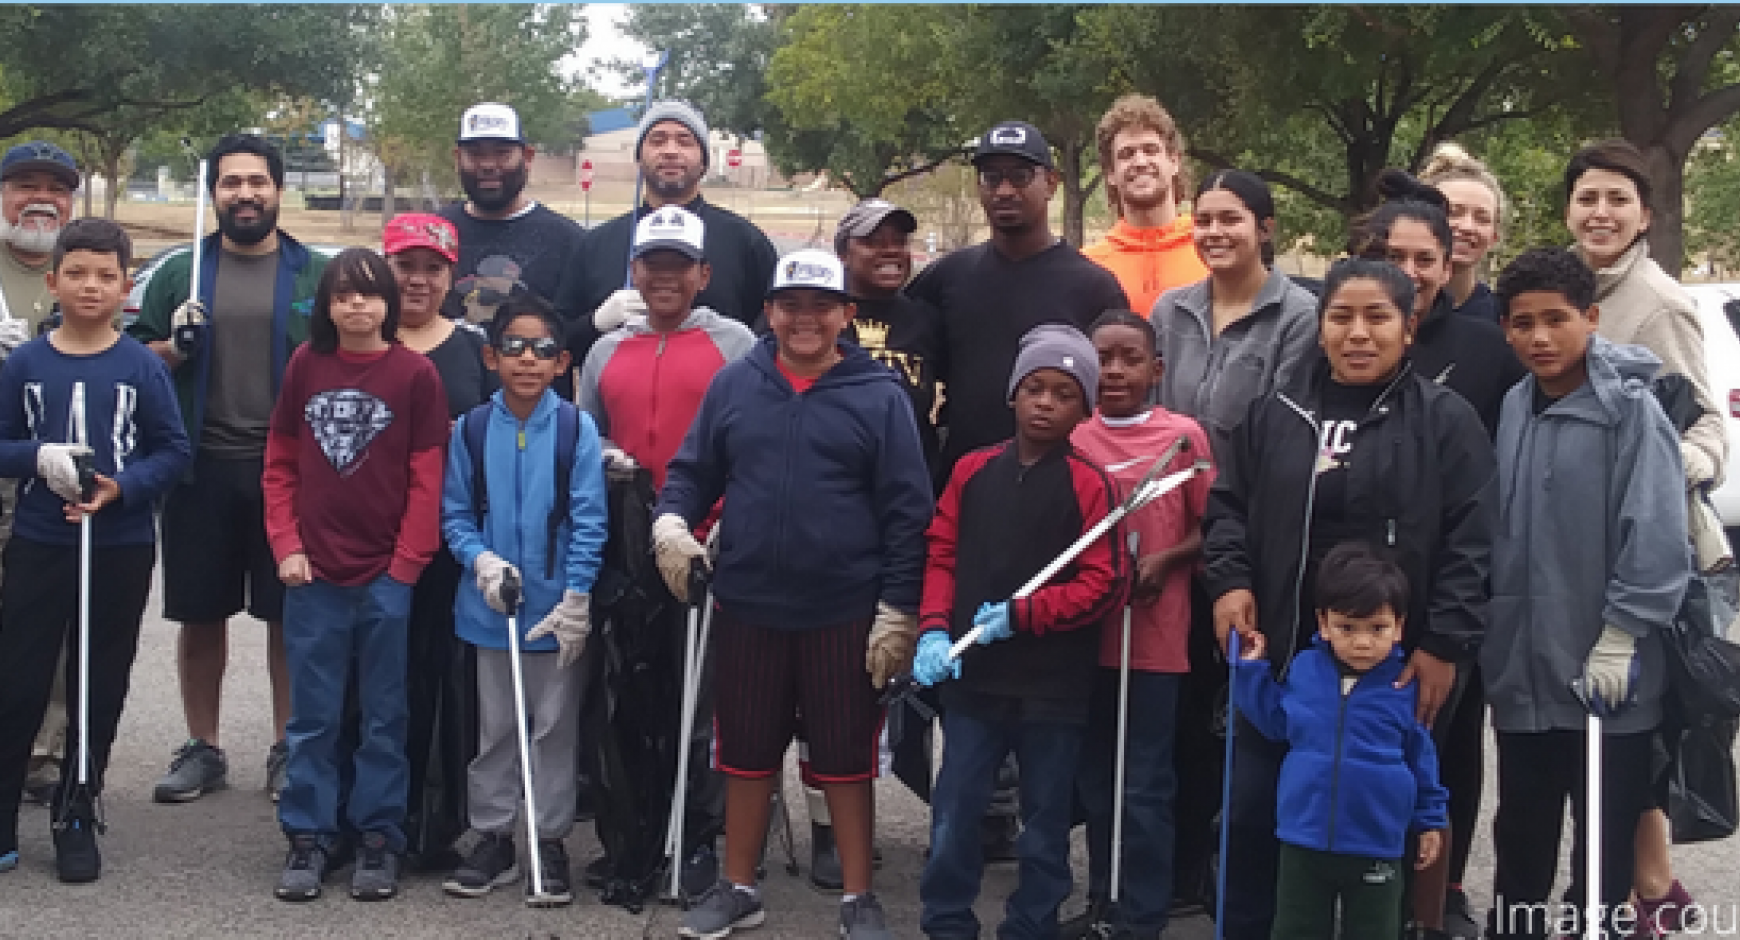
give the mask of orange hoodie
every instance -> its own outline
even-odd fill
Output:
[[[1145,317],[1149,315],[1158,297],[1166,290],[1203,280],[1209,273],[1197,253],[1193,243],[1193,225],[1190,215],[1180,213],[1170,225],[1158,228],[1137,228],[1120,218],[1104,240],[1083,250],[1083,254],[1115,275],[1134,311]]]

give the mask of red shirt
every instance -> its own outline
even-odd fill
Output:
[[[781,359],[776,355],[774,360],[779,372],[791,385],[795,394],[801,395],[813,387],[820,376],[801,376],[791,371]]]
[[[1181,435],[1188,437],[1190,449],[1178,455],[1162,473],[1174,472],[1210,455],[1210,446],[1201,427],[1192,419],[1155,407],[1141,423],[1115,427],[1098,413],[1078,426],[1070,438],[1076,448],[1111,475],[1121,500],[1138,483],[1161,453]],[[1170,568],[1160,596],[1150,604],[1138,603],[1133,609],[1131,635],[1131,668],[1144,672],[1188,673],[1187,640],[1191,617],[1189,581],[1195,565],[1181,565]],[[1140,533],[1139,554],[1144,557],[1174,546],[1200,528],[1214,474],[1210,472],[1195,475],[1183,485],[1125,518],[1124,530]],[[1117,669],[1121,655],[1122,607],[1101,626],[1100,665]]]
[[[316,353],[307,344],[298,349],[287,366],[271,421],[264,477],[267,535],[277,561],[299,552],[307,554],[316,578],[346,587],[366,584],[385,572],[402,583],[413,584],[440,545],[439,508],[448,423],[445,394],[435,367],[424,357],[396,343],[380,354]]]

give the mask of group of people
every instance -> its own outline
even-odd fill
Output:
[[[57,872],[67,882],[99,877],[100,781],[125,694],[162,524],[165,616],[182,624],[177,654],[189,735],[153,796],[183,803],[227,782],[217,731],[227,618],[245,609],[268,624],[279,736],[266,775],[290,849],[275,895],[306,902],[353,856],[352,897],[392,898],[405,859],[447,868],[446,893],[475,898],[523,877],[514,827],[527,803],[539,904],[572,900],[566,843],[587,785],[579,722],[592,692],[596,585],[616,543],[643,545],[673,604],[710,609],[692,761],[682,839],[675,854],[690,901],[679,935],[716,940],[767,918],[755,878],[789,744],[799,738],[815,836],[812,881],[841,892],[839,934],[860,940],[892,937],[874,888],[874,791],[886,694],[908,673],[943,717],[919,928],[936,940],[979,937],[974,905],[988,859],[1020,863],[998,936],[1159,938],[1172,915],[1210,895],[1217,807],[1231,837],[1220,886],[1228,938],[1478,936],[1463,882],[1479,806],[1487,713],[1499,738],[1493,936],[1548,937],[1595,891],[1611,936],[1684,929],[1691,900],[1668,866],[1664,779],[1649,759],[1666,722],[1661,637],[1691,577],[1733,562],[1724,543],[1698,537],[1727,453],[1692,304],[1647,252],[1649,173],[1636,149],[1610,140],[1577,152],[1563,184],[1573,248],[1530,249],[1482,283],[1508,207],[1498,180],[1460,148],[1443,147],[1419,178],[1386,170],[1380,207],[1352,223],[1347,254],[1319,284],[1275,269],[1276,203],[1259,176],[1223,168],[1191,187],[1181,132],[1157,101],[1130,95],[1103,116],[1096,143],[1116,223],[1104,242],[1078,252],[1047,221],[1059,174],[1040,129],[1014,120],[987,129],[970,154],[990,237],[912,273],[913,213],[877,198],[851,208],[827,250],[778,253],[751,223],[701,198],[709,151],[705,119],[681,101],[652,104],[637,129],[645,203],[589,232],[525,196],[531,149],[511,107],[480,103],[462,116],[454,155],[466,202],[390,221],[382,245],[322,258],[277,227],[283,160],[260,137],[226,136],[208,155],[218,232],[159,267],[125,336],[113,324],[131,281],[127,235],[102,219],[59,224],[79,179],[71,157],[40,143],[0,160],[0,272],[35,263],[61,316],[42,336],[13,343],[0,374],[0,474],[21,481],[0,591],[0,656],[21,669],[0,692],[0,869],[18,865],[16,820],[50,699],[84,695],[72,666],[80,520],[92,523],[88,781],[66,766],[51,787]],[[1602,882],[1550,900],[1565,803],[1602,818]],[[1591,711],[1605,720],[1604,805],[1581,805],[1583,728]],[[1065,925],[1071,826],[1086,819],[1088,910]],[[643,530],[625,534],[618,492],[650,494]],[[1213,715],[1230,682],[1232,762],[1224,769]],[[1120,508],[1160,473],[1182,484],[1128,512]],[[1658,375],[1678,375],[1688,407],[1663,411]],[[584,876],[605,884],[631,862],[603,857]],[[5,278],[8,309],[40,312]]]

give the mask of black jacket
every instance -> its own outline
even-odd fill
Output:
[[[1378,399],[1356,433],[1377,436],[1378,447],[1361,446],[1376,459],[1357,463],[1349,472],[1347,501],[1356,518],[1348,520],[1366,539],[1395,552],[1410,582],[1410,603],[1403,643],[1448,661],[1468,661],[1484,632],[1488,598],[1487,576],[1497,513],[1495,452],[1471,407],[1460,396],[1423,379],[1405,359],[1401,370]],[[1327,361],[1321,359],[1288,387],[1256,400],[1227,453],[1220,456],[1204,524],[1207,587],[1213,599],[1240,587],[1255,592],[1258,626],[1268,640],[1270,662],[1283,667],[1296,652],[1301,599],[1312,586],[1303,584],[1320,438],[1318,419],[1321,388],[1329,381]]]
[[[1489,440],[1496,438],[1499,414],[1505,394],[1528,373],[1509,345],[1495,321],[1458,313],[1451,303],[1448,292],[1441,290],[1436,301],[1417,328],[1409,354],[1415,369],[1423,378],[1456,391],[1471,404],[1485,426]]]

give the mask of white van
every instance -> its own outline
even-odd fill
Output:
[[[1728,532],[1731,543],[1740,545],[1740,483],[1740,377],[1740,289],[1740,283],[1715,283],[1711,284],[1688,284],[1683,287],[1697,302],[1703,334],[1707,367],[1714,397],[1724,412],[1728,442],[1728,462],[1725,482],[1712,494],[1715,507]]]

